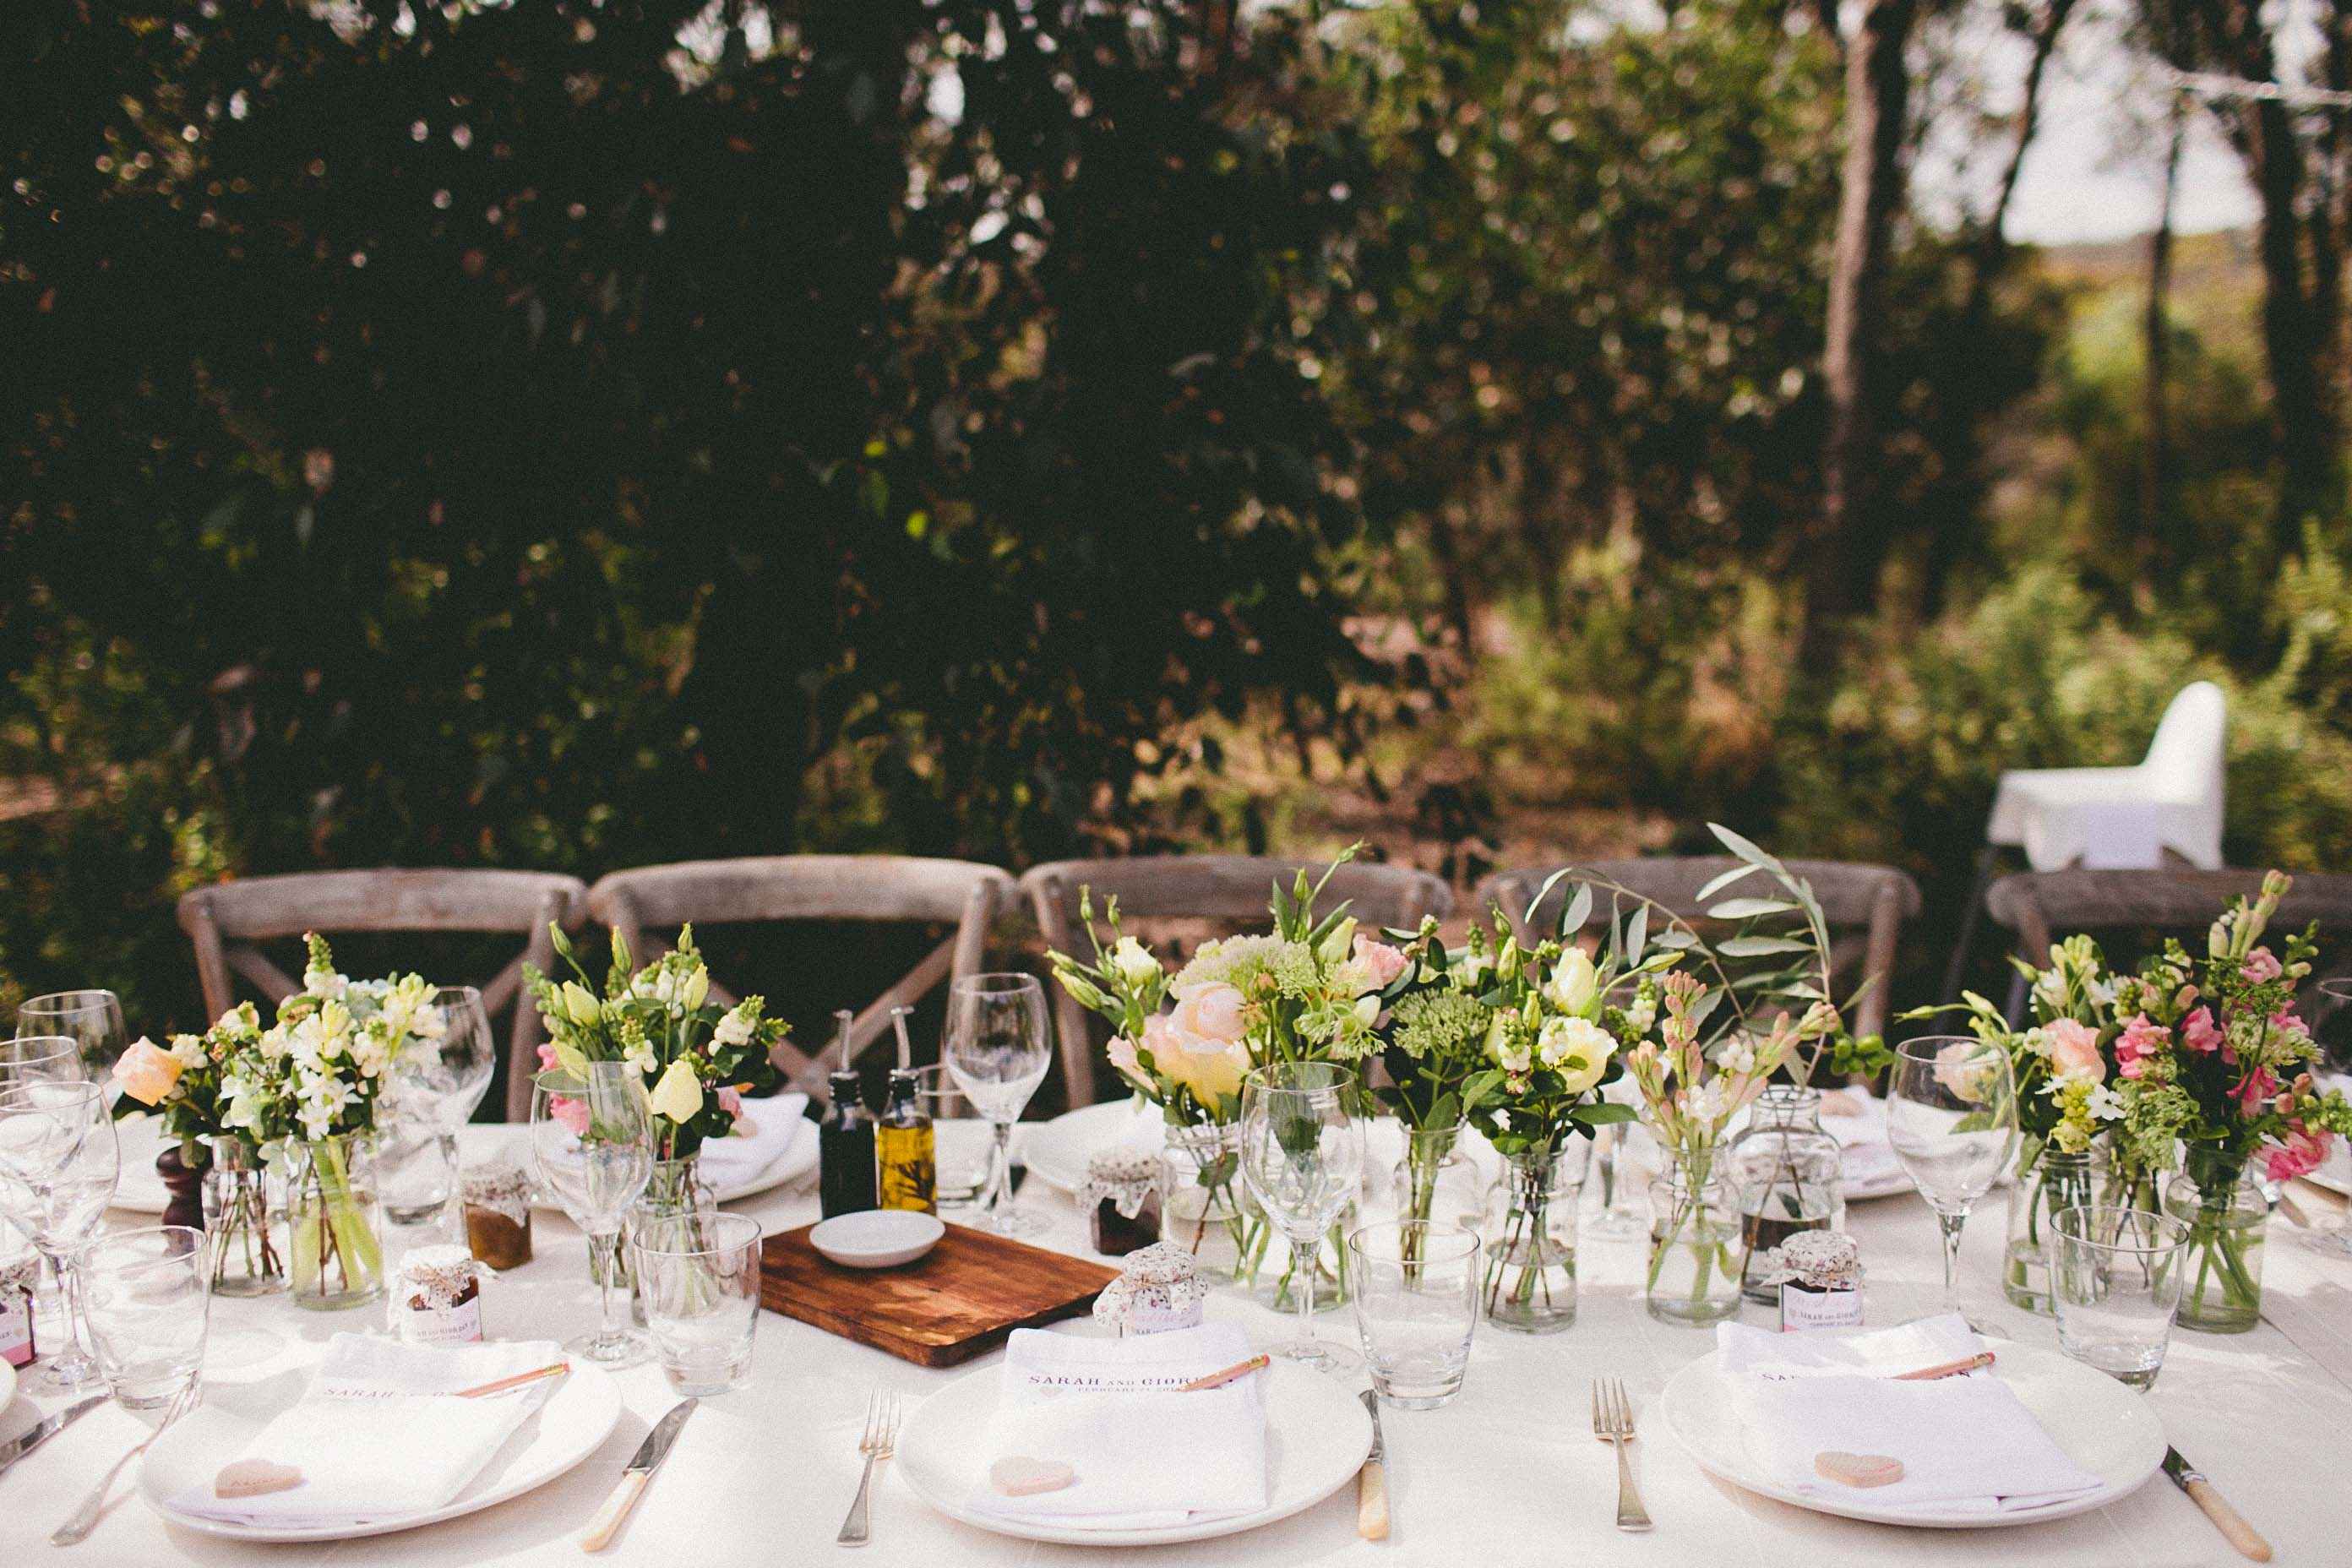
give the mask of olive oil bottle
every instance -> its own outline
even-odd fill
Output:
[[[821,1213],[825,1218],[879,1207],[876,1148],[876,1120],[864,1105],[859,1076],[849,1065],[849,1038],[853,1015],[846,1009],[836,1012],[838,1067],[829,1077],[831,1104],[819,1128]]]
[[[874,1131],[880,1207],[937,1213],[935,1134],[931,1120],[921,1109],[918,1095],[919,1080],[913,1069],[907,1019],[913,1009],[903,1006],[893,1008],[893,1022],[898,1034],[898,1063],[889,1076],[887,1101]]]

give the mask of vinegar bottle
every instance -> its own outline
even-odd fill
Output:
[[[829,1079],[831,1103],[819,1129],[821,1212],[824,1217],[874,1209],[878,1204],[875,1119],[864,1105],[858,1074],[849,1067],[849,1034],[853,1016],[846,1009],[837,1012],[838,1067]]]

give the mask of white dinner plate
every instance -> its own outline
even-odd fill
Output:
[[[571,1471],[596,1451],[611,1434],[623,1406],[617,1384],[604,1370],[573,1358],[571,1372],[540,1409],[523,1424],[458,1496],[439,1509],[341,1526],[269,1527],[191,1516],[171,1509],[168,1500],[210,1480],[225,1460],[303,1394],[310,1376],[280,1376],[252,1384],[207,1384],[204,1405],[157,1436],[143,1460],[138,1489],[147,1504],[173,1526],[246,1542],[314,1542],[394,1533],[478,1511],[545,1484]]]
[[[1211,1539],[1259,1528],[1307,1509],[1348,1484],[1361,1468],[1370,1446],[1370,1418],[1358,1397],[1335,1377],[1281,1363],[1271,1368],[1267,1401],[1268,1504],[1257,1511],[1155,1529],[1099,1530],[1034,1521],[1016,1521],[973,1510],[968,1504],[983,1484],[988,1461],[974,1437],[985,1430],[1001,1390],[1001,1368],[975,1372],[941,1389],[908,1415],[898,1450],[898,1471],[919,1498],[945,1515],[993,1532],[1046,1542],[1110,1546],[1152,1545]]]
[[[1864,1495],[1833,1497],[1787,1490],[1767,1477],[1749,1457],[1736,1413],[1730,1379],[1719,1370],[1717,1352],[1687,1365],[1670,1381],[1664,1394],[1664,1422],[1676,1439],[1703,1469],[1746,1489],[1814,1511],[1885,1523],[1938,1529],[1991,1528],[2035,1523],[2095,1510],[2128,1495],[2156,1472],[2168,1448],[2162,1426],[2145,1398],[2109,1376],[2052,1351],[2003,1342],[1992,1373],[2010,1385],[2061,1449],[2105,1483],[2098,1490],[2050,1506],[2000,1514],[1873,1506]]]
[[[121,1168],[113,1206],[138,1213],[162,1214],[168,1196],[153,1162],[166,1145],[159,1118],[144,1115],[127,1118],[117,1123]],[[814,1125],[803,1116],[783,1155],[763,1173],[717,1191],[718,1201],[727,1202],[762,1192],[808,1174],[818,1163],[818,1141]],[[470,1123],[459,1131],[460,1160],[467,1165],[477,1164],[496,1153],[504,1152],[528,1167],[527,1130],[516,1124]],[[555,1204],[541,1195],[536,1205],[546,1212],[557,1212]],[[761,1101],[751,1101],[751,1111],[759,1114]]]

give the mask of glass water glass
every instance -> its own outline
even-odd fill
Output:
[[[457,1186],[458,1165],[456,1138],[444,1134],[425,1114],[405,1105],[396,1113],[384,1118],[378,1130],[375,1167],[378,1190],[387,1219],[399,1226],[424,1225],[444,1219]]]
[[[918,1107],[931,1119],[935,1136],[936,1194],[940,1209],[970,1209],[987,1197],[996,1155],[992,1124],[974,1114],[972,1106],[950,1076],[944,1063],[916,1069]]]
[[[1407,1220],[1370,1225],[1353,1233],[1349,1239],[1359,1336],[1374,1389],[1387,1403],[1408,1409],[1433,1408],[1449,1401],[1461,1390],[1478,1316],[1481,1246],[1475,1232],[1443,1222]]]
[[[942,1059],[956,1085],[994,1129],[994,1153],[988,1196],[980,1215],[981,1224],[1003,1235],[1028,1235],[1043,1230],[1048,1222],[1042,1214],[1014,1206],[1011,1194],[1011,1129],[1045,1078],[1051,1060],[1049,1016],[1041,983],[1026,973],[981,973],[955,981],[950,986]]]
[[[37,995],[21,1004],[17,1011],[16,1033],[19,1037],[68,1037],[76,1041],[81,1052],[83,1075],[91,1080],[102,1082],[127,1048],[129,1040],[120,1000],[110,990],[79,989]]]
[[[749,1384],[760,1300],[761,1230],[758,1220],[741,1214],[687,1214],[639,1224],[633,1228],[632,1262],[655,1352],[674,1392],[688,1396],[716,1395]]]
[[[84,1314],[99,1363],[116,1401],[128,1410],[142,1411],[164,1408],[197,1381],[205,1357],[209,1299],[207,1239],[203,1230],[170,1226],[110,1233],[84,1247],[78,1259]]]
[[[83,1348],[76,1252],[88,1241],[113,1197],[119,1178],[119,1143],[99,1085],[80,1082],[36,1081],[0,1090],[0,1210],[26,1235],[50,1267],[66,1308],[68,1327],[63,1351],[32,1370],[24,1379],[25,1392],[37,1395],[69,1394],[95,1388],[102,1380],[98,1363]]]
[[[1898,1046],[1888,1082],[1888,1136],[1898,1161],[1937,1217],[1944,1244],[1944,1311],[1958,1312],[1957,1275],[1961,1231],[1971,1210],[2013,1163],[2019,1142],[2014,1081],[2006,1050],[1971,1037],[1930,1036],[1908,1040]],[[1969,1326],[1978,1333],[2006,1337],[1971,1319]]]
[[[2061,1346],[2068,1355],[2143,1391],[2153,1384],[2165,1358],[2186,1272],[2185,1227],[2172,1218],[2147,1211],[2106,1205],[2085,1205],[2063,1210],[2053,1218],[2051,1281]]]
[[[1353,1113],[1360,1080],[1349,1069],[1321,1062],[1279,1062],[1249,1073],[1243,1082],[1240,1163],[1244,1181],[1269,1219],[1284,1232],[1297,1258],[1313,1258],[1323,1236],[1360,1193],[1365,1160],[1362,1121]],[[1297,1288],[1299,1338],[1271,1352],[1276,1357],[1327,1372],[1343,1373],[1359,1364],[1356,1353],[1318,1341],[1313,1324],[1315,1292]]]
[[[627,1326],[628,1306],[614,1294],[624,1220],[651,1179],[655,1143],[643,1074],[625,1062],[591,1062],[579,1074],[560,1068],[542,1072],[535,1079],[530,1138],[541,1185],[588,1237],[592,1253],[601,1253],[607,1264],[600,1272],[602,1328],[567,1342],[565,1350],[608,1368],[634,1365],[646,1359],[649,1347],[645,1336]]]

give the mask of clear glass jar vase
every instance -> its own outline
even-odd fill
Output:
[[[293,1303],[306,1309],[336,1310],[366,1306],[383,1294],[383,1216],[374,1182],[373,1134],[362,1132],[315,1140],[294,1140],[286,1144],[289,1288]]]
[[[2250,1331],[2261,1321],[2263,1250],[2269,1213],[2269,1204],[2245,1156],[2192,1147],[2180,1172],[2164,1187],[2163,1212],[2184,1225],[2188,1233],[2181,1254],[2182,1287],[2177,1319],[2179,1326],[2220,1334]]]
[[[1488,1184],[1461,1143],[1463,1126],[1459,1122],[1446,1128],[1408,1129],[1406,1152],[1391,1178],[1397,1219],[1450,1225],[1475,1231],[1482,1227],[1487,1205]]]
[[[1645,1286],[1646,1308],[1654,1319],[1684,1326],[1707,1327],[1737,1316],[1742,1298],[1738,1194],[1713,1149],[1689,1154],[1668,1149],[1664,1168],[1650,1186],[1651,1247]]]
[[[2002,1282],[2004,1293],[2012,1305],[2045,1316],[2054,1315],[2051,1275],[2055,1236],[2052,1223],[2063,1210],[2108,1201],[2111,1179],[2104,1154],[2095,1149],[2071,1153],[2045,1144],[2027,1150],[2021,1157],[2018,1178],[2009,1191]]]
[[[642,1304],[637,1301],[629,1261],[630,1247],[641,1225],[686,1215],[717,1213],[716,1191],[701,1182],[698,1153],[682,1158],[655,1161],[645,1190],[625,1215],[622,1226],[606,1246],[598,1246],[592,1238],[589,1258],[591,1281],[603,1285],[609,1276],[612,1284],[631,1293],[633,1313],[638,1327],[645,1327]]]
[[[1499,1328],[1528,1333],[1558,1332],[1572,1325],[1577,1314],[1577,1214],[1591,1145],[1582,1137],[1565,1136],[1555,1142],[1507,1156],[1504,1173],[1495,1189],[1494,1214],[1486,1227],[1486,1259],[1482,1285],[1482,1304],[1486,1320]]]
[[[1209,1124],[1170,1128],[1159,1164],[1160,1239],[1191,1254],[1200,1278],[1208,1282],[1232,1284],[1247,1280],[1264,1251],[1270,1228],[1246,1195],[1240,1174],[1238,1124]]]
[[[1791,1236],[1809,1230],[1843,1230],[1844,1218],[1841,1144],[1821,1126],[1821,1091],[1790,1085],[1768,1087],[1755,1102],[1748,1124],[1726,1145],[1720,1163],[1738,1194],[1741,1235],[1741,1289],[1747,1300],[1765,1305],[1777,1304],[1780,1289],[1771,1280],[1780,1265],[1778,1247]]]
[[[211,1159],[203,1175],[203,1217],[212,1250],[211,1288],[213,1295],[228,1298],[249,1298],[279,1293],[288,1288],[282,1204],[273,1203],[271,1173],[250,1146],[237,1137],[223,1136],[213,1140]]]

